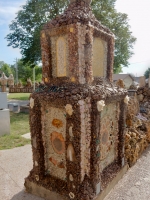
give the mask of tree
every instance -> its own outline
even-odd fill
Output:
[[[12,71],[10,66],[6,63],[2,61],[0,61],[0,71],[5,73],[5,74],[8,78],[11,73],[12,75]]]
[[[150,68],[149,68],[145,71],[144,75],[148,80],[150,73]]]
[[[31,78],[29,79],[33,80],[33,70],[29,64],[24,64],[22,60],[18,60],[17,62],[18,72],[18,80],[22,82],[24,84],[26,83],[28,78]],[[38,66],[35,66],[35,79],[38,83],[39,82],[42,80],[42,68]],[[11,66],[14,76],[15,78],[16,76],[16,69],[14,64],[12,67]]]
[[[64,0],[28,0],[27,2],[18,13],[14,21],[10,25],[10,29],[11,33],[6,36],[7,41],[9,42],[8,46],[11,46],[15,48],[20,47],[23,58],[23,62],[26,63],[28,62],[32,67],[39,61],[41,61],[40,36],[40,31],[42,28],[43,24],[53,18],[57,15],[63,12],[67,5],[68,1]],[[116,40],[115,51],[114,72],[118,73],[122,71],[122,66],[128,66],[128,59],[133,55],[132,49],[134,44],[136,40],[132,35],[129,24],[128,23],[128,19],[126,14],[118,13],[115,9],[115,4],[116,0],[92,0],[92,8],[94,13],[97,18],[101,23],[110,28],[111,31],[115,34]]]

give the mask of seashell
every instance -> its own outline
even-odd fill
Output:
[[[38,166],[38,162],[36,160],[35,162],[35,166],[37,167]]]
[[[40,176],[36,175],[35,176],[36,181],[39,181],[39,177]]]
[[[67,152],[67,158],[68,160],[73,162],[76,161],[75,153],[73,145],[71,143],[68,145]]]
[[[34,100],[31,96],[30,101],[30,107],[33,108],[34,106]]]
[[[124,100],[124,103],[127,104],[128,104],[128,103],[130,99],[131,98],[127,95]]]
[[[85,100],[79,100],[78,102],[80,106],[83,106],[85,104],[84,101]]]
[[[73,199],[74,199],[75,196],[74,193],[70,192],[69,195],[70,198]]]
[[[72,132],[73,126],[70,126],[69,129],[69,133],[70,137],[73,137],[73,130]]]
[[[102,111],[105,105],[105,103],[102,99],[101,101],[98,101],[97,104],[97,108],[99,112]]]
[[[69,104],[68,103],[65,107],[67,114],[69,114],[71,116],[73,113],[72,105]]]
[[[69,180],[72,181],[74,180],[72,174],[69,175]]]

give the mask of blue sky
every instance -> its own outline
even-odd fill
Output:
[[[14,49],[11,47],[7,47],[7,41],[8,40],[4,39],[9,32],[9,25],[11,22],[15,17],[17,12],[20,8],[20,6],[24,4],[27,1],[23,0],[0,0],[0,61],[3,61],[9,64],[14,64],[15,58],[21,58],[20,52],[19,49]]]
[[[129,23],[134,36],[138,39],[134,47],[134,54],[130,60],[128,61],[132,64],[127,68],[123,68],[123,72],[126,73],[133,73],[134,75],[141,76],[150,65],[150,52],[149,48],[150,42],[150,35],[149,37],[150,29],[150,14],[149,10],[150,6],[150,0],[117,0],[116,5],[117,12],[128,13]],[[14,49],[11,47],[7,47],[7,42],[4,38],[9,32],[9,25],[11,22],[15,17],[18,10],[19,10],[21,5],[25,4],[26,0],[0,0],[0,61],[3,61],[9,64],[13,64],[15,60],[15,58],[21,58],[21,56],[19,52],[19,49]]]

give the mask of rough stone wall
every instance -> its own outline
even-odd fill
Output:
[[[140,105],[140,111],[143,115],[145,117],[149,120],[150,120],[150,87],[149,89],[148,85],[145,87],[139,88],[137,91],[137,93],[138,97],[137,95]]]
[[[147,87],[143,87],[138,89],[134,96],[131,96],[130,99],[127,110],[127,117],[126,121],[127,129],[125,139],[125,152],[126,158],[129,164],[129,166],[131,166],[136,162],[139,157],[149,144],[150,140],[150,89]]]

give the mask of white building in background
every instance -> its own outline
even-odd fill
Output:
[[[126,88],[128,89],[133,83],[134,81],[134,77],[133,77],[129,74],[113,74],[113,81],[115,82],[119,80],[120,79],[122,79]]]

